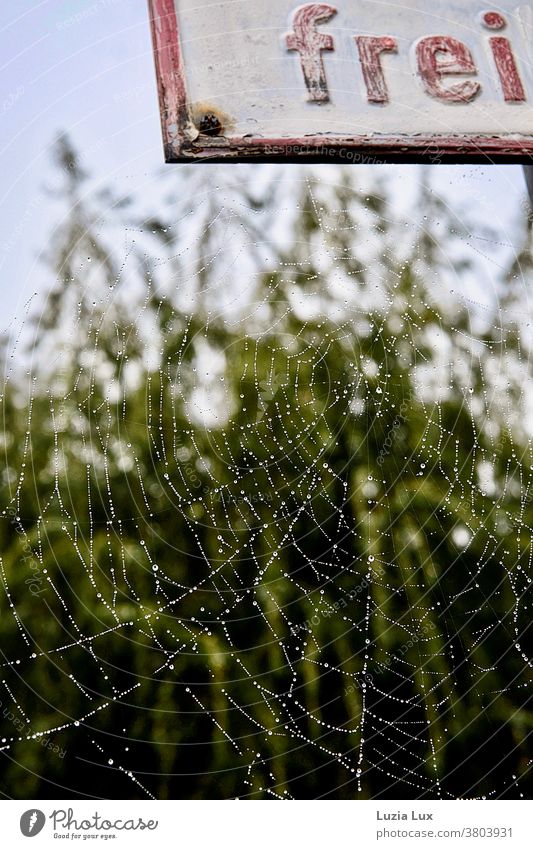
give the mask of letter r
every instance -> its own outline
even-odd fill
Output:
[[[368,102],[385,104],[389,100],[387,87],[380,57],[382,53],[387,52],[397,53],[398,47],[397,41],[391,37],[379,37],[356,36],[355,41],[357,45],[364,80],[366,85]]]

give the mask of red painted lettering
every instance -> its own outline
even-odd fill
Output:
[[[389,102],[388,91],[380,57],[383,52],[397,52],[398,47],[397,42],[394,38],[386,36],[382,37],[375,37],[357,36],[355,40],[358,48],[363,77],[366,85],[368,102],[384,104]]]
[[[505,100],[509,102],[522,102],[526,100],[526,96],[509,40],[504,37],[494,37],[489,39]],[[497,12],[486,12],[483,17],[483,23],[489,30],[503,30],[506,26],[506,19]]]
[[[446,75],[469,74],[477,74],[477,69],[467,45],[451,37],[445,36],[433,36],[422,39],[418,44],[416,49],[419,71],[427,91],[433,96],[448,102],[464,102],[471,101],[480,91],[481,87],[478,82],[466,81],[448,87],[442,86],[442,77]]]
[[[319,23],[327,22],[336,14],[337,9],[331,5],[314,3],[302,6],[295,10],[292,21],[293,31],[286,36],[287,49],[297,51],[300,55],[301,63],[310,101],[321,103],[329,101],[329,95],[323,59],[322,51],[334,51],[334,42],[332,36],[318,32],[316,28]]]
[[[489,40],[491,45],[505,100],[508,102],[522,102],[526,100],[526,96],[508,39],[501,37],[494,37]]]

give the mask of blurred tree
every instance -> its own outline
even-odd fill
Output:
[[[179,798],[516,796],[530,787],[528,744],[532,715],[526,701],[531,509],[531,444],[522,418],[531,366],[520,353],[520,327],[496,311],[483,322],[450,292],[452,278],[466,273],[461,234],[442,203],[427,189],[418,198],[419,221],[406,238],[402,224],[392,219],[384,185],[358,189],[352,169],[341,169],[333,184],[306,170],[297,197],[283,197],[283,181],[258,171],[251,189],[221,168],[215,192],[202,169],[179,176],[168,197],[168,212],[137,222],[129,205],[112,204],[116,218],[80,192],[85,175],[68,140],[61,139],[56,150],[68,213],[49,248],[57,280],[36,330],[36,350],[46,349],[49,357],[3,396],[6,473],[3,480],[2,577],[6,597],[0,632],[4,661],[2,790],[20,798],[82,796]],[[136,237],[131,267],[111,259],[105,237],[121,226],[124,206]],[[287,207],[283,238],[276,238],[278,210]]]

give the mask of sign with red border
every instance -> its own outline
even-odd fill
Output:
[[[533,2],[502,0],[495,6],[478,0],[337,0],[326,3],[300,3],[288,0],[149,0],[166,161],[270,161],[377,162],[400,161],[453,162],[470,161],[529,162],[533,151]]]

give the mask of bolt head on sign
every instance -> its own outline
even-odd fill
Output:
[[[533,1],[499,0],[497,6],[474,0],[333,0],[329,3],[298,3],[291,0],[149,0],[166,161],[303,161],[377,162],[396,161],[530,161],[533,150]]]

